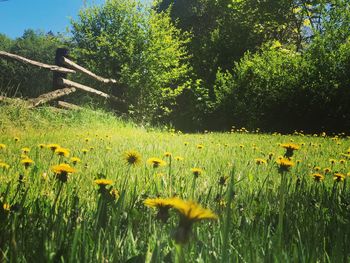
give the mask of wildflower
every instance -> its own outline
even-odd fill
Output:
[[[114,182],[112,180],[106,179],[96,179],[95,181],[94,179],[94,183],[95,183],[99,186],[101,187],[99,188],[104,188],[108,185],[110,185]]]
[[[244,145],[243,146],[242,144],[238,146],[242,149],[244,148]]]
[[[331,172],[331,168],[327,167],[325,168],[324,169],[324,173],[326,174]]]
[[[268,155],[268,159],[271,160],[274,155],[274,153],[270,152]]]
[[[171,157],[173,155],[169,152],[165,152],[164,155],[166,157]]]
[[[319,171],[322,169],[318,166],[315,166],[313,169],[318,172]]]
[[[89,150],[85,148],[83,150],[82,148],[82,152],[85,156]]]
[[[10,168],[10,164],[9,166],[8,164],[4,162],[0,162],[0,168],[5,169],[9,169]]]
[[[160,166],[165,166],[166,164],[166,162],[161,159],[157,158],[151,158],[147,160],[147,163],[153,166],[153,168],[158,168]]]
[[[6,145],[4,144],[0,144],[0,150],[7,148],[6,147]]]
[[[345,164],[346,162],[346,160],[342,159],[340,159],[339,162],[341,164]]]
[[[190,142],[184,142],[184,144],[186,147],[189,143]]]
[[[318,173],[315,173],[311,175],[313,178],[315,182],[319,182],[324,180],[324,176],[322,174]]]
[[[70,153],[68,149],[60,147],[58,148],[54,151],[57,155],[63,157],[61,156],[68,157]]]
[[[110,195],[113,200],[114,200],[118,199],[120,195],[118,191],[119,190],[113,189],[110,191]]]
[[[198,144],[197,147],[197,149],[203,149],[204,147],[204,145],[200,144]]]
[[[345,175],[341,173],[334,173],[333,178],[336,182],[340,182],[345,180]]]
[[[57,179],[62,182],[66,182],[68,178],[68,174],[77,172],[76,171],[76,170],[69,165],[70,164],[62,163],[63,164],[56,165],[52,167],[53,172],[56,174],[56,179]]]
[[[169,217],[169,210],[172,206],[170,202],[173,199],[154,198],[156,199],[146,199],[144,202],[145,205],[152,208],[157,208],[158,210],[158,212],[156,218],[160,220],[165,224]]]
[[[290,168],[294,166],[294,161],[293,163],[290,159],[284,158],[282,158],[276,161],[276,162],[279,166],[279,172],[286,172],[290,170]]]
[[[75,165],[80,162],[81,162],[81,159],[77,157],[73,157],[69,160],[71,161],[73,165]]]
[[[53,152],[55,152],[56,149],[61,147],[59,146],[61,145],[55,144],[48,144],[47,147],[48,148]]]
[[[28,154],[30,152],[30,148],[26,147],[25,147],[21,149],[22,153],[24,154]]]
[[[85,142],[89,142],[91,139],[89,138],[85,138]]]
[[[22,158],[21,163],[24,165],[25,169],[28,169],[29,167],[30,166],[35,162],[31,159],[27,157],[23,159]]]
[[[256,164],[259,165],[266,164],[267,163],[266,160],[260,158],[256,158],[258,159],[255,159]]]
[[[331,159],[329,160],[332,165],[333,165],[337,162],[336,161],[335,159]]]
[[[180,156],[176,156],[175,159],[177,161],[183,161],[184,159],[184,158]]]
[[[197,177],[203,173],[203,170],[200,168],[191,168],[192,174],[196,177],[194,178],[199,178]]]
[[[45,144],[40,144],[37,146],[41,149],[45,148]]]
[[[126,151],[124,154],[124,158],[126,163],[130,165],[134,165],[135,166],[140,164],[141,162],[141,156],[137,151],[131,150],[130,151]]]
[[[218,219],[217,215],[212,212],[211,210],[203,208],[198,204],[192,201],[185,201],[178,198],[171,198],[168,202],[171,206],[179,212],[180,216],[180,221],[176,231],[174,235],[175,241],[178,243],[184,243],[188,241],[192,226],[195,222],[206,219],[210,219],[214,220]]]
[[[19,137],[14,137],[14,141],[17,142],[20,140]]]
[[[300,146],[296,144],[292,143],[284,143],[286,144],[281,144],[281,148],[282,147],[286,149],[286,152],[284,156],[287,158],[289,158],[293,156],[294,150],[296,150],[300,149]]]
[[[10,205],[8,203],[4,203],[3,206],[3,210],[5,213],[9,213],[11,209]]]

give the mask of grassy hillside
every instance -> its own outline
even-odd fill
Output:
[[[246,262],[348,262],[350,258],[350,193],[347,181],[350,170],[350,138],[305,135],[253,134],[241,130],[227,133],[187,134],[176,132],[148,131],[135,125],[121,121],[108,114],[89,110],[77,111],[59,111],[48,108],[28,110],[18,105],[0,106],[0,232],[0,257],[6,261],[32,262],[41,259],[45,262]]]

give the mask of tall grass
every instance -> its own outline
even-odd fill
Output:
[[[173,262],[177,259],[187,262],[347,262],[350,258],[349,238],[350,234],[350,199],[348,179],[338,182],[332,178],[335,171],[346,175],[350,171],[349,162],[345,155],[350,146],[349,138],[296,135],[285,135],[252,134],[244,132],[196,134],[184,134],[173,132],[147,131],[132,124],[123,122],[108,114],[86,110],[78,112],[57,111],[47,108],[29,111],[17,105],[0,107],[1,121],[0,143],[7,146],[0,150],[0,161],[8,164],[10,169],[0,168],[0,261],[35,262]],[[220,219],[194,223],[189,241],[181,246],[181,258],[176,256],[178,246],[173,239],[180,215],[171,209],[168,223],[163,223],[155,218],[157,211],[144,206],[143,201],[147,198],[162,197],[166,198],[174,195],[186,199],[191,199],[216,213]],[[291,141],[303,146],[293,156],[294,166],[286,174],[284,183],[275,160],[286,151],[278,144]],[[82,160],[74,166],[77,172],[70,175],[66,184],[57,180],[51,166],[66,162],[73,166],[70,159],[74,155]],[[70,150],[70,157],[59,157],[47,148],[41,149],[38,144],[56,143]],[[142,155],[141,166],[128,166],[122,154],[132,148]],[[26,170],[21,163],[21,150],[24,146],[30,148],[28,155],[35,163]],[[105,195],[93,181],[98,178],[110,178],[113,182]],[[145,162],[152,157],[161,158],[167,162],[166,166],[154,168]],[[324,181],[316,182],[310,175],[318,171],[323,174],[326,167],[331,169]],[[196,179],[191,171],[195,167],[204,170]],[[256,164],[256,158],[266,159],[266,164]],[[171,152],[171,167],[169,158],[164,156],[164,152]],[[177,160],[176,156],[181,156],[184,160]],[[198,144],[205,146],[199,150]]]

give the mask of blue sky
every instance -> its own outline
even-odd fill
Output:
[[[84,5],[84,0],[9,0],[4,2],[0,1],[0,33],[5,34],[11,38],[15,38],[21,36],[25,29],[41,30],[45,32],[51,31],[55,33],[58,32],[65,33],[68,26],[70,26],[70,18],[76,18],[79,11]],[[104,0],[86,0],[87,4],[100,4],[104,2]]]

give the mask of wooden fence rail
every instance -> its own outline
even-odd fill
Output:
[[[57,49],[55,61],[57,65],[52,65],[46,64],[25,58],[21,56],[9,53],[4,51],[0,51],[0,58],[10,59],[52,71],[54,73],[53,80],[54,90],[50,92],[43,94],[36,98],[28,100],[29,107],[35,107],[70,94],[76,91],[76,89],[97,95],[109,100],[116,102],[122,105],[126,103],[121,99],[109,94],[103,92],[82,84],[66,79],[67,73],[75,73],[78,71],[87,75],[101,82],[114,84],[118,82],[114,79],[101,77],[79,65],[65,57],[68,53],[67,49],[61,48]],[[75,107],[71,104],[68,105],[61,101],[60,103],[68,108],[80,108],[77,106]],[[4,100],[2,96],[0,100]]]
[[[0,51],[0,57],[16,60],[20,62],[28,64],[53,71],[64,73],[75,73],[77,72],[71,69],[60,67],[56,65],[52,65],[46,64],[28,59],[20,56],[2,51]]]

